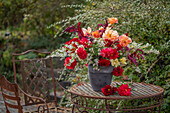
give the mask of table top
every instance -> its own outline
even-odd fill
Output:
[[[147,98],[160,95],[162,94],[164,90],[160,87],[155,85],[150,84],[142,83],[133,82],[132,87],[133,90],[131,92],[131,96],[121,96],[117,93],[116,93],[113,95],[108,96],[104,96],[102,92],[97,92],[93,91],[93,90],[90,84],[89,83],[85,83],[80,85],[76,85],[72,87],[71,86],[70,92],[75,94],[81,96],[89,98],[106,99],[136,99]],[[121,82],[112,82],[111,86],[117,87],[116,86],[116,84],[121,84]]]

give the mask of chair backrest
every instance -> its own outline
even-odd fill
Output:
[[[47,58],[38,58],[22,60],[18,60],[14,57],[19,56],[20,56],[28,54],[31,52],[33,52],[37,54],[41,54],[50,55],[50,52],[42,52],[35,50],[29,50],[25,52],[20,54],[13,54],[13,60],[12,58],[13,63],[14,75],[15,81],[17,84],[17,80],[16,73],[17,69],[15,68],[19,67],[20,72],[21,70],[22,87],[24,91],[25,92],[33,96],[40,97],[41,97],[47,101],[48,102],[55,101],[56,106],[57,104],[56,92],[55,85],[55,80],[54,76],[52,60],[50,56]],[[25,103],[25,105],[33,105],[43,103],[41,100],[31,98],[26,95],[24,95]],[[53,101],[50,97],[50,90],[53,90],[54,94],[54,99]],[[19,62],[20,66],[16,66],[16,62]],[[49,79],[51,79],[52,77],[52,84],[50,84]]]
[[[6,108],[6,112],[9,113],[10,113],[10,109],[9,111],[10,108],[17,109],[18,109],[18,113],[23,113],[22,108],[20,101],[20,98],[18,94],[18,87],[16,83],[10,83],[3,75],[0,79],[0,86],[1,90],[5,105]]]

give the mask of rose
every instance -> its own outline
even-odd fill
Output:
[[[128,84],[123,84],[118,88],[118,92],[120,96],[130,96],[131,94],[131,88],[129,88]]]
[[[83,47],[80,47],[79,49],[78,47],[77,54],[79,57],[79,58],[83,60],[84,58],[85,60],[87,56],[86,49],[85,51]]]
[[[117,31],[114,31],[109,29],[107,30],[106,30],[102,37],[106,40],[107,39],[114,42],[114,41],[118,40],[119,35]]]
[[[74,58],[74,63],[73,61],[69,67],[68,64],[69,64],[71,59],[73,59],[71,57],[67,57],[65,60],[65,62],[64,66],[65,66],[69,69],[74,69],[77,64],[76,58],[75,60]]]
[[[95,30],[97,31],[92,32],[93,37],[95,38],[99,38],[100,37],[99,30]]]
[[[112,74],[116,76],[121,76],[124,70],[123,69],[121,66],[117,66],[119,67],[115,67],[113,70]]]
[[[107,68],[110,64],[110,61],[106,59],[102,59],[102,57],[99,61],[98,65],[101,66],[107,66]]]
[[[113,17],[114,18],[108,18],[110,24],[118,23],[118,19]]]
[[[130,43],[132,42],[131,38],[129,38],[129,37],[125,35],[121,35],[119,38],[119,44],[124,47],[125,47]]]
[[[111,95],[113,94],[113,90],[110,85],[106,85],[105,87],[101,88],[102,93],[106,96]]]

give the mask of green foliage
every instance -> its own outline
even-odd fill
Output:
[[[74,3],[78,4],[83,3],[83,0],[56,0],[58,1],[54,0],[1,0],[0,3],[0,22],[1,24],[0,29],[5,29],[11,27],[11,29],[13,29],[19,26],[22,27],[22,32],[30,31],[34,31],[38,36],[53,37],[56,31],[56,29],[52,28],[47,28],[47,26],[48,26],[56,21],[61,21],[59,20],[64,19],[68,16],[70,16],[74,15],[74,10],[72,9],[65,9],[61,8],[61,5],[66,3],[69,4]],[[56,26],[56,28],[60,28],[61,24],[60,26]]]
[[[7,28],[8,26],[12,26],[16,25],[22,21],[24,12],[22,9],[23,7],[27,7],[29,5],[25,4],[25,0],[1,0],[0,3],[0,20],[1,26],[0,24],[0,29]]]
[[[42,49],[39,51],[51,51],[57,48],[59,48],[60,44],[65,42],[68,38],[62,38],[58,37],[54,39],[53,36],[57,29],[51,28],[47,28],[47,26],[68,16],[74,15],[74,10],[66,9],[61,9],[61,4],[65,4],[67,3],[69,4],[74,3],[79,4],[83,2],[83,0],[68,0],[70,1],[64,0],[12,0],[0,0],[0,54],[0,76],[3,75],[7,75],[7,78],[13,78],[12,57],[12,53],[20,53],[27,50],[31,49],[35,49],[37,50]],[[36,57],[33,55],[28,55],[29,58],[30,57]],[[63,25],[59,25],[55,27],[57,28],[61,28],[59,27]],[[27,56],[22,56],[21,59],[23,59]],[[63,37],[66,37],[66,35],[63,35]]]

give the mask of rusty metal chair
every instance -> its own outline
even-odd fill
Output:
[[[22,87],[23,91],[31,95],[32,96],[41,97],[47,103],[51,103],[51,102],[55,104],[55,106],[57,106],[57,102],[56,91],[54,74],[53,69],[52,59],[50,56],[45,58],[41,58],[27,59],[21,60],[16,59],[17,56],[20,56],[29,54],[31,52],[38,54],[50,55],[50,52],[42,52],[35,50],[29,50],[25,52],[18,54],[13,54],[13,58],[12,60],[13,64],[13,68],[14,72],[15,83],[19,84],[18,80],[17,79],[17,73],[21,73],[20,78],[22,82]],[[24,94],[25,105],[35,105],[43,103],[43,101],[37,98],[37,99],[29,97],[28,96]],[[51,89],[54,94],[54,99],[51,99],[50,94]],[[51,79],[52,77],[52,85],[49,79]],[[52,88],[52,89],[49,88],[53,87]],[[19,66],[19,69],[16,68],[18,68]],[[20,63],[20,66],[19,65]]]
[[[2,94],[4,101],[5,106],[6,108],[6,112],[9,113],[10,113],[9,107],[10,108],[19,110],[18,111],[18,113],[23,113],[23,106],[21,106],[21,101],[20,103],[21,98],[19,96],[19,91],[20,89],[16,83],[11,83],[4,77],[6,76],[2,76],[0,79],[0,86]],[[45,110],[47,110],[47,113],[48,111],[49,113],[48,108],[47,104],[46,104],[44,100],[45,105],[45,106],[41,106],[43,105],[40,105],[37,110],[39,112],[37,113],[41,112],[44,113],[45,111]],[[38,97],[34,97],[29,95],[22,91],[20,91],[29,97],[36,99],[39,99],[43,101],[43,99]],[[39,109],[42,107],[43,107],[43,110]],[[45,108],[46,105],[47,108],[47,109],[46,109]]]
[[[18,88],[17,84],[8,82],[4,76],[3,75],[0,79],[0,86],[1,90],[5,105],[6,109],[6,112],[9,113],[10,113],[8,107],[16,109],[18,109],[18,111],[19,113],[23,113],[22,108],[20,101],[20,98],[18,94]],[[6,90],[14,93],[15,95],[16,96],[11,96],[3,92],[6,92],[3,90]],[[15,105],[8,102],[7,103],[8,98],[10,100],[16,101],[18,103],[16,104]]]

